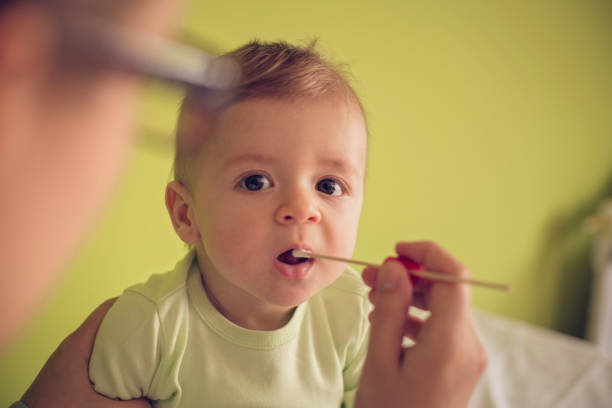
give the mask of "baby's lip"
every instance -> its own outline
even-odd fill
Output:
[[[284,251],[279,254],[276,259],[280,262],[290,265],[294,265],[306,262],[314,262],[314,258],[296,258],[292,253],[294,249],[298,249],[306,251],[312,252],[311,248],[307,245],[295,245],[288,248]]]

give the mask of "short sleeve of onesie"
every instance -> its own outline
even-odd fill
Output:
[[[89,367],[90,378],[96,391],[111,398],[118,398],[123,400],[139,398],[145,395],[150,396],[150,388],[160,361],[160,321],[154,304],[145,297],[138,293],[126,291],[115,303],[108,312],[99,329],[91,356]]]

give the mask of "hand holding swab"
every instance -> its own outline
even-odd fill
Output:
[[[452,283],[464,283],[507,292],[512,290],[512,287],[509,285],[457,277],[455,276],[439,273],[423,270],[422,266],[405,257],[387,258],[398,260],[408,269],[410,274],[419,277],[436,281],[442,281]],[[333,256],[313,253],[309,251],[294,249],[291,254],[297,258],[319,258],[329,260],[379,268],[383,265],[378,264]]]

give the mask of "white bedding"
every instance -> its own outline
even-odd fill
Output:
[[[488,354],[488,365],[468,408],[481,408],[490,407],[507,408],[552,407],[557,408],[612,407],[612,359],[606,356],[592,344],[575,338],[508,319],[475,311],[475,323]]]

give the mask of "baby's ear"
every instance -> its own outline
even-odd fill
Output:
[[[200,238],[200,234],[193,215],[192,204],[193,202],[190,194],[186,187],[177,181],[172,181],[167,186],[165,196],[166,207],[170,216],[174,229],[181,240],[188,244],[195,244]]]

